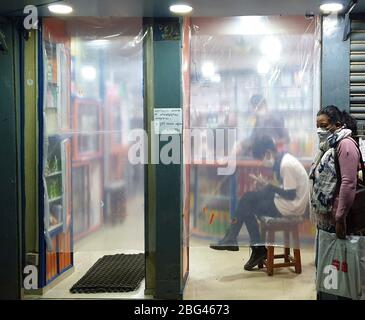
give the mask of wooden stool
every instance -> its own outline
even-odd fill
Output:
[[[300,274],[302,270],[301,265],[299,234],[299,225],[302,221],[302,218],[297,216],[274,218],[265,216],[260,218],[261,233],[265,242],[267,245],[267,259],[261,264],[259,264],[259,268],[266,266],[268,276],[273,276],[274,268],[289,267],[294,266],[296,274]],[[275,247],[275,232],[283,232],[284,236],[284,254],[279,254],[275,255],[274,251]],[[290,234],[292,232],[294,257],[290,255]],[[284,259],[284,262],[280,263],[274,263],[274,259]]]

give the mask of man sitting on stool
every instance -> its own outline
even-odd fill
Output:
[[[265,216],[276,217],[299,215],[304,215],[308,201],[308,176],[306,171],[302,164],[294,157],[287,153],[279,153],[272,138],[264,136],[257,139],[253,145],[252,151],[255,159],[262,160],[264,166],[272,168],[274,173],[274,182],[269,182],[261,176],[251,176],[256,182],[259,191],[246,192],[239,201],[235,213],[235,217],[232,222],[223,239],[216,244],[210,245],[210,248],[217,250],[239,251],[237,238],[242,227],[243,223],[245,223],[250,239],[250,245],[252,249],[251,257],[244,267],[245,270],[251,270],[266,258],[267,254],[267,250],[261,238],[257,217]]]

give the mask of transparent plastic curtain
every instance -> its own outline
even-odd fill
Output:
[[[43,160],[44,212],[45,236],[47,243],[47,281],[55,276],[58,271],[51,265],[64,258],[57,256],[57,251],[88,251],[102,253],[124,253],[129,250],[144,252],[144,190],[142,165],[131,165],[128,160],[129,136],[130,130],[143,128],[143,84],[142,19],[122,18],[94,18],[71,18],[67,19],[47,18],[43,20],[43,41],[44,89],[43,119],[44,131]],[[59,245],[61,241],[66,241],[65,248]]]
[[[319,71],[320,57],[320,18],[307,19],[302,16],[252,16],[247,17],[215,18],[193,18],[191,24],[192,31],[191,42],[191,69],[190,122],[191,130],[199,130],[203,138],[199,144],[192,140],[192,154],[199,154],[192,162],[191,171],[191,237],[215,242],[223,237],[235,221],[238,202],[246,193],[258,190],[252,175],[261,175],[269,179],[274,178],[273,168],[265,167],[263,161],[254,157],[253,150],[255,141],[264,135],[272,138],[279,153],[288,153],[295,157],[308,172],[317,147],[317,138],[315,132],[315,116],[320,106],[320,75]],[[309,242],[312,247],[316,228],[311,224],[306,210],[299,225],[299,233],[301,245]],[[221,160],[222,154],[216,144],[218,137],[223,132],[224,156],[231,155],[231,171],[221,175],[217,169],[226,166]],[[238,244],[245,246],[250,244],[250,238],[244,223],[238,235]],[[283,245],[283,237],[279,232],[275,239],[275,244]],[[233,145],[229,143],[229,131],[235,132]]]

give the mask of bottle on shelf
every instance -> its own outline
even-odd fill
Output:
[[[44,173],[47,177],[50,173],[50,171],[49,160],[47,159],[44,171]]]
[[[49,183],[48,188],[48,195],[49,199],[53,199],[54,197],[54,181],[53,181]]]
[[[57,156],[54,157],[53,168],[53,172],[57,172],[58,170],[58,163]]]

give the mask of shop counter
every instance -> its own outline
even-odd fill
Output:
[[[233,175],[218,175],[217,168],[225,166],[221,163],[215,162],[204,163],[203,161],[198,162],[196,161],[191,164],[191,213],[191,234],[203,238],[221,238],[225,233],[229,226],[234,215],[236,206],[238,201],[247,191],[255,191],[254,180],[248,176],[252,173],[256,175],[260,173],[267,178],[272,178],[272,169],[262,166],[262,161],[248,159],[236,161],[236,169]],[[300,228],[300,233],[301,239],[313,239],[315,232],[315,228],[311,223],[307,216]],[[302,159],[301,162],[308,172],[311,164],[311,159]],[[245,227],[241,234],[244,239],[248,240]]]

